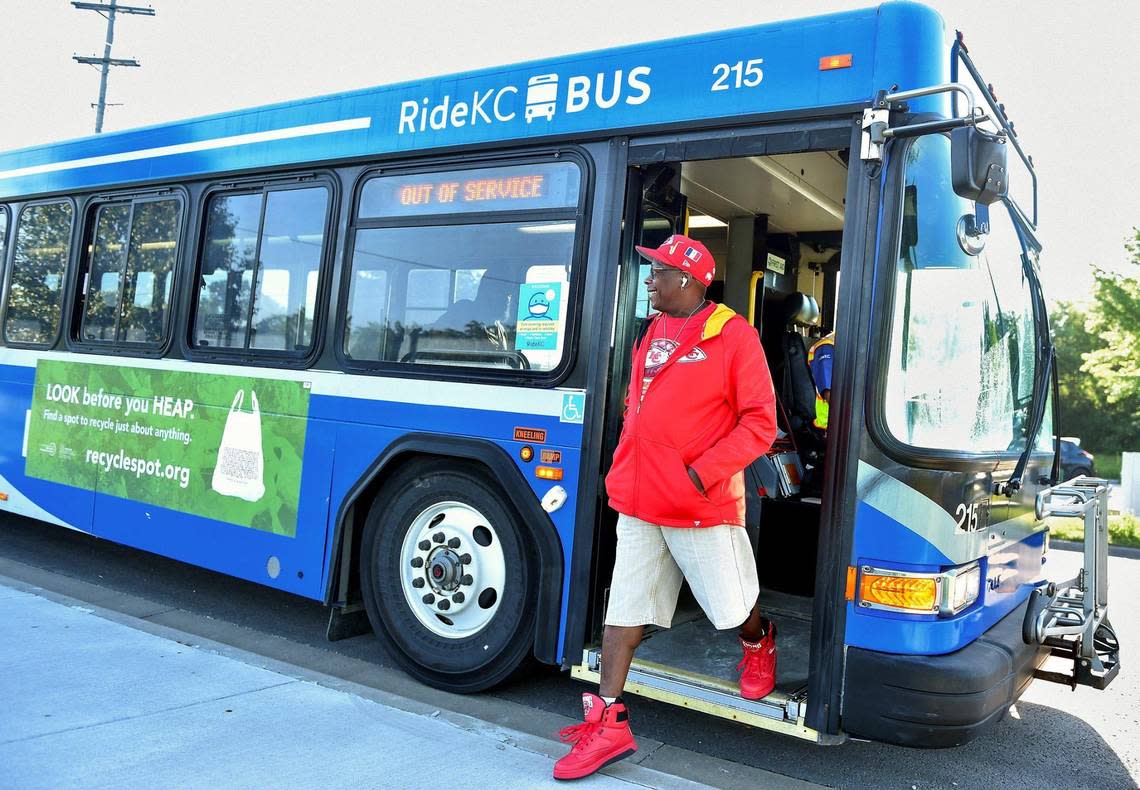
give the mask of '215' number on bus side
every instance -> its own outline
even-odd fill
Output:
[[[763,78],[763,72],[760,67],[763,62],[762,57],[745,61],[738,61],[733,64],[722,63],[716,64],[713,68],[714,81],[711,90],[716,91],[728,90],[732,88],[751,87],[759,86]],[[729,77],[734,75],[734,83],[729,83]]]

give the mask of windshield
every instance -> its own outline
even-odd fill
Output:
[[[974,213],[974,204],[956,195],[950,183],[950,140],[941,134],[918,138],[907,152],[900,249],[894,271],[895,282],[888,371],[884,401],[886,423],[891,433],[904,443],[921,448],[977,453],[1017,451],[1023,448],[1032,401],[1036,343],[1030,287],[1023,270],[1023,248],[1009,210],[1000,202],[990,207],[990,231],[981,254],[969,256],[958,242],[958,219]]]

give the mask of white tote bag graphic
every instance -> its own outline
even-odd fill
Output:
[[[235,394],[225,425],[212,480],[212,489],[221,495],[239,498],[251,502],[258,502],[265,494],[264,477],[264,456],[262,448],[261,416],[256,392],[251,389],[251,412],[243,412],[244,392],[244,388]]]

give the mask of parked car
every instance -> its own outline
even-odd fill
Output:
[[[1080,440],[1072,437],[1062,437],[1061,442],[1061,479],[1066,481],[1081,475],[1093,475],[1095,471],[1094,456],[1079,446]]]

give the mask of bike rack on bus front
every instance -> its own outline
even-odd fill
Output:
[[[1083,566],[1076,577],[1061,583],[1049,583],[1036,588],[1031,595],[1023,626],[1023,638],[1027,644],[1041,644],[1051,648],[1051,655],[1072,660],[1074,665],[1072,675],[1037,669],[1035,677],[1072,686],[1085,685],[1103,689],[1114,679],[1119,670],[1119,643],[1107,617],[1108,513],[1109,484],[1103,479],[1082,476],[1063,484],[1042,490],[1036,497],[1035,509],[1038,520],[1048,517],[1082,518],[1084,522],[1084,545]]]

